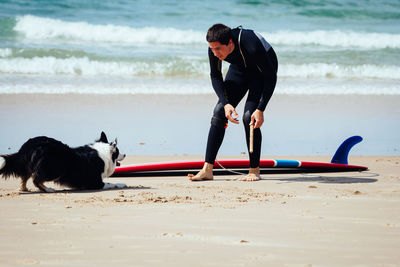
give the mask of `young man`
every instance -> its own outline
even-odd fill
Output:
[[[202,170],[194,176],[190,176],[190,181],[213,180],[213,165],[223,140],[228,120],[235,124],[239,124],[238,115],[235,108],[248,91],[248,96],[245,105],[243,117],[243,122],[246,134],[247,145],[249,149],[250,125],[254,126],[254,144],[253,153],[249,153],[250,161],[250,173],[241,180],[246,181],[255,181],[260,179],[260,172],[259,167],[262,138],[260,128],[264,121],[264,110],[273,93],[276,84],[278,64],[276,55],[270,44],[259,34],[251,30],[239,28],[232,29],[222,24],[215,24],[208,30],[206,38],[209,45],[208,51],[211,73],[211,79],[213,87],[218,97],[218,102],[215,107],[209,132],[204,166]],[[224,81],[221,71],[222,60],[231,63]]]

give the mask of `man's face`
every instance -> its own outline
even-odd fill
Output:
[[[234,49],[234,45],[231,39],[227,45],[224,45],[219,42],[209,42],[209,46],[215,56],[221,60],[224,60]]]

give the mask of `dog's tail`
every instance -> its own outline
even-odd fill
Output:
[[[26,164],[21,164],[21,159],[18,153],[14,153],[16,154],[4,155],[0,155],[0,174],[3,178],[7,179],[11,176],[16,176],[23,177],[27,175],[27,168]]]

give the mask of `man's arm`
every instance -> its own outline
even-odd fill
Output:
[[[262,74],[264,78],[264,86],[262,94],[262,96],[258,105],[257,109],[264,111],[274,91],[275,86],[277,78],[277,75],[274,67],[268,56],[264,55],[263,57],[257,57],[256,59],[256,63]]]
[[[245,52],[245,57],[247,57],[249,61],[256,65],[258,70],[262,73],[264,80],[264,86],[261,98],[259,103],[257,109],[263,112],[273,93],[276,81],[276,66],[271,62],[265,47],[264,47],[259,38],[252,30],[243,30],[242,48]],[[268,51],[270,51],[271,47]]]
[[[225,93],[222,74],[222,61],[215,57],[213,53],[209,47],[208,52],[210,67],[210,73],[212,85],[214,90],[218,97],[220,102],[224,105],[227,104],[226,94]]]

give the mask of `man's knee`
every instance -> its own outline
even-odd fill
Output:
[[[211,120],[211,125],[215,126],[219,128],[225,128],[227,124],[227,119],[225,117],[223,118],[215,116],[213,116]]]
[[[245,126],[249,125],[251,121],[251,115],[252,115],[250,111],[248,109],[244,114],[242,118],[243,122]]]
[[[218,102],[214,109],[213,114],[214,116],[219,117],[225,117],[225,113],[224,106],[221,102]]]
[[[211,120],[211,124],[217,127],[221,127],[223,128],[226,126],[227,120],[225,116],[225,113],[224,106],[222,103],[218,103],[215,107],[214,109],[213,116]]]

